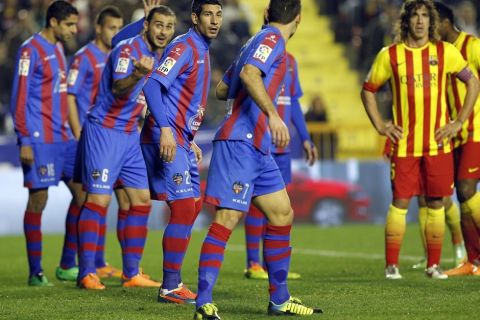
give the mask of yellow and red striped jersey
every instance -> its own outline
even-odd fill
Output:
[[[434,134],[436,129],[446,124],[450,119],[446,98],[447,78],[448,74],[461,72],[467,66],[467,62],[463,59],[460,53],[452,44],[440,41],[436,43],[430,42],[419,48],[411,48],[402,43],[394,44],[381,50],[378,54],[363,86],[365,90],[375,92],[388,81],[392,89],[393,97],[393,122],[403,128],[403,138],[394,145],[393,154],[399,157],[419,157],[425,155],[434,155],[451,152],[452,148],[451,142],[446,139],[440,145],[435,141]]]
[[[468,62],[470,68],[475,76],[478,78],[480,73],[480,39],[461,31],[461,33],[453,44],[460,52],[465,60]],[[462,145],[469,141],[480,142],[480,99],[477,99],[472,112],[469,118],[463,125],[462,129],[454,140],[455,147]],[[448,83],[448,98],[447,102],[450,110],[452,119],[456,119],[458,111],[459,111],[463,104],[466,93],[466,85],[453,74],[449,76]]]

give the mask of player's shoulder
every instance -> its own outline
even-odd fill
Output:
[[[113,55],[124,52],[131,52],[136,42],[142,41],[142,39],[140,35],[138,35],[133,37],[125,39],[119,42],[112,50],[111,54]]]
[[[254,37],[258,43],[259,42],[274,47],[278,44],[284,44],[285,42],[282,36],[276,28],[270,27],[265,27],[257,33]]]
[[[173,39],[170,43],[166,48],[165,51],[166,52],[170,55],[175,55],[180,56],[189,52],[191,52],[192,48],[188,41],[190,37],[188,33],[177,36],[174,40]]]
[[[18,50],[18,52],[22,53],[27,51],[32,52],[32,53],[37,51],[36,49],[37,43],[36,45],[35,35],[32,35],[32,36],[25,40],[20,46]]]

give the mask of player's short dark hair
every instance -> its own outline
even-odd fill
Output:
[[[425,6],[429,14],[430,23],[429,30],[429,40],[432,42],[436,42],[440,40],[437,30],[437,25],[439,21],[439,17],[432,0],[406,0],[403,4],[401,9],[399,21],[397,23],[395,28],[396,30],[396,34],[395,41],[397,42],[406,41],[409,31],[409,21],[415,11],[423,6]]]
[[[193,0],[192,3],[191,8],[191,12],[196,14],[199,17],[202,11],[202,6],[205,5],[220,5],[218,6],[222,7],[222,2],[219,0]]]
[[[455,25],[455,20],[453,10],[449,7],[443,3],[438,1],[435,1],[434,4],[435,8],[438,13],[440,20],[442,20],[446,19],[453,25]]]
[[[114,6],[106,6],[102,8],[102,9],[98,14],[96,18],[96,24],[98,25],[102,25],[105,23],[105,19],[108,17],[123,19],[123,15],[122,14],[118,8]]]
[[[295,17],[299,15],[301,10],[301,0],[270,0],[270,2],[267,10],[268,12],[268,23],[274,22],[282,24],[287,24],[293,21]]]
[[[158,13],[159,14],[167,16],[171,16],[176,17],[175,13],[172,9],[167,6],[163,5],[159,5],[161,6],[156,7],[150,11],[146,19],[149,24],[153,18],[154,15]]]
[[[77,15],[79,14],[77,9],[70,4],[69,2],[61,0],[60,0],[52,2],[49,6],[48,5],[46,16],[46,27],[49,27],[51,18],[55,18],[58,22],[62,21],[66,19],[71,15]]]

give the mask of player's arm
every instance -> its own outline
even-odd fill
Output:
[[[161,130],[160,141],[160,158],[167,162],[171,162],[174,160],[176,153],[176,141],[174,137],[168,121],[165,105],[162,100],[163,95],[162,90],[167,90],[161,86],[160,82],[153,78],[147,79],[147,81],[143,89],[148,108],[155,121]]]
[[[457,78],[466,84],[466,93],[462,107],[458,113],[457,118],[444,126],[437,129],[435,133],[435,139],[439,143],[445,139],[451,139],[462,129],[463,123],[467,120],[471,113],[476,102],[479,92],[480,88],[480,84],[477,78],[476,78],[468,67],[465,67],[461,72],[457,74]]]
[[[203,154],[201,149],[193,140],[191,146],[191,147],[195,155],[197,163],[197,165],[200,165],[202,161],[203,157]]]
[[[269,126],[271,131],[273,143],[278,147],[282,148],[288,145],[290,138],[289,132],[287,127],[278,114],[274,105],[267,92],[263,82],[261,70],[253,65],[249,64],[245,64],[240,73],[240,78],[249,95],[253,100],[266,115],[269,119]]]
[[[403,137],[403,131],[402,127],[392,123],[391,121],[384,121],[380,114],[376,100],[375,93],[364,88],[363,88],[361,92],[361,97],[364,107],[371,122],[378,133],[383,136],[387,136],[391,141],[395,142],[399,140]]]
[[[76,96],[72,94],[68,94],[67,96],[68,110],[68,119],[69,125],[76,140],[80,139],[81,129],[82,129],[80,124],[78,112],[78,107],[76,101]]]
[[[291,104],[291,112],[292,122],[300,136],[305,153],[307,163],[312,166],[318,158],[318,152],[311,140],[307,129],[305,119],[302,112],[300,104],[297,98],[292,97]]]
[[[222,79],[217,85],[215,93],[218,100],[226,101],[228,97],[228,91],[229,87]]]
[[[33,51],[28,48],[23,48],[18,51],[16,62],[12,91],[11,110],[15,131],[17,135],[20,148],[20,160],[23,164],[32,165],[34,161],[34,157],[31,143],[30,128],[28,128],[27,115],[29,112],[27,102],[29,95],[30,88],[29,86],[33,72],[36,56]]]
[[[154,61],[153,57],[143,56],[137,61],[134,57],[130,57],[133,63],[133,72],[128,76],[122,79],[116,80],[113,83],[112,88],[112,92],[114,96],[119,97],[129,93],[133,89],[140,79],[147,75],[152,70],[154,65]]]

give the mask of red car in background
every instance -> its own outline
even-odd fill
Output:
[[[368,209],[370,202],[368,195],[357,185],[338,180],[314,180],[303,174],[294,173],[292,177],[292,182],[287,188],[295,215],[295,221],[299,222],[314,223],[323,226],[334,225],[338,225],[345,222],[366,222],[370,221]],[[204,203],[204,210],[213,216],[214,208],[210,205]],[[202,195],[204,194],[206,183],[202,179],[201,186]]]

